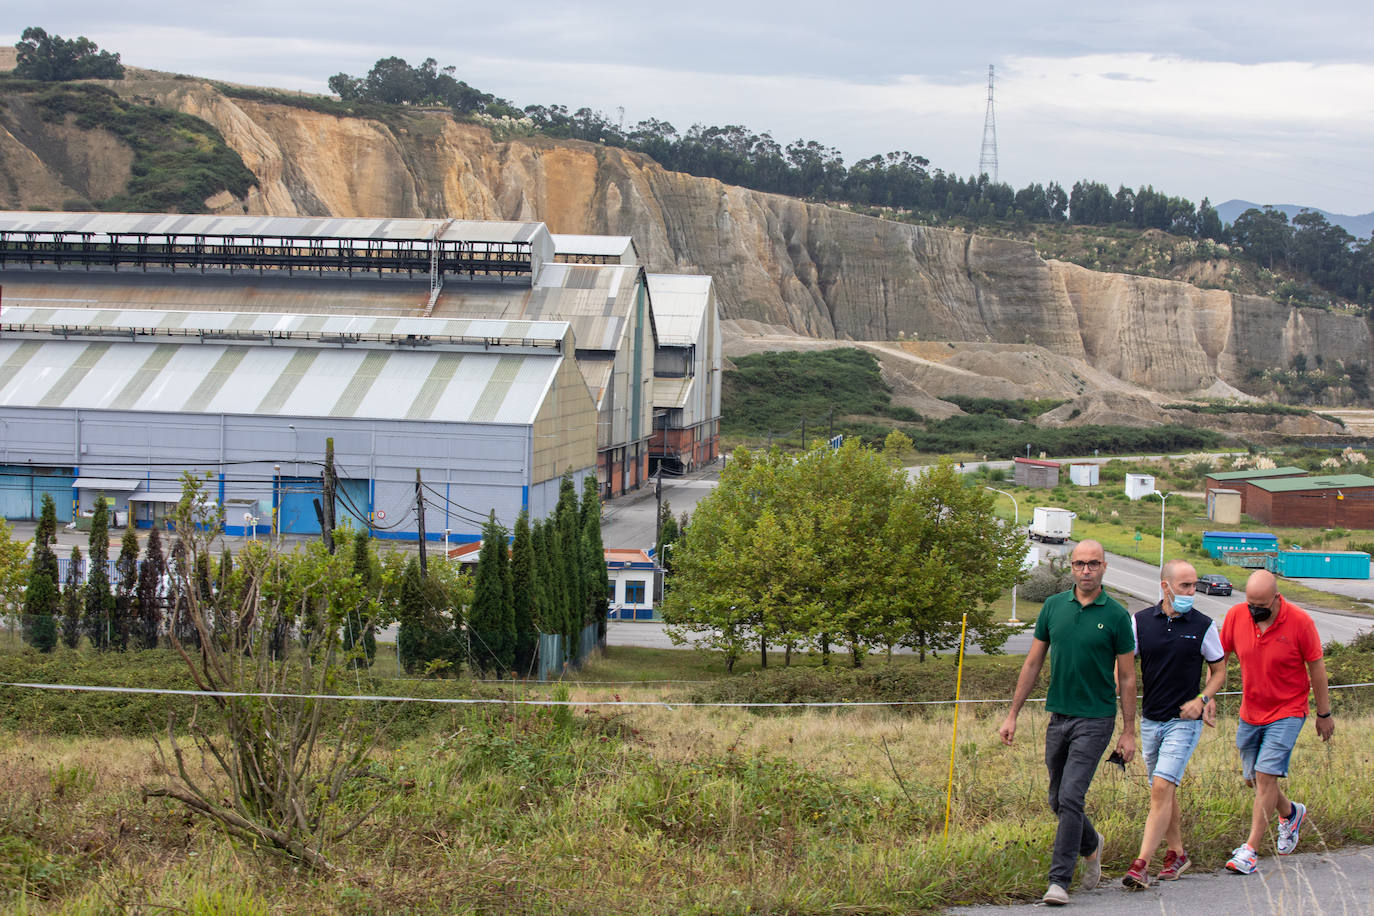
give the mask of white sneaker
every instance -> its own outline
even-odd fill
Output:
[[[1277,849],[1278,855],[1289,855],[1295,850],[1299,840],[1300,829],[1305,819],[1306,809],[1304,805],[1296,801],[1292,802],[1293,810],[1290,818],[1280,817],[1278,827]]]
[[[1061,906],[1069,903],[1069,896],[1067,891],[1061,886],[1057,884],[1050,884],[1042,899],[1044,903],[1050,906]]]

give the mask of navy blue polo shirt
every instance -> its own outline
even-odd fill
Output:
[[[1213,662],[1224,658],[1218,631],[1210,617],[1196,610],[1170,618],[1159,603],[1133,615],[1137,654],[1140,658],[1143,690],[1142,716],[1155,721],[1167,721],[1180,717],[1180,706],[1198,697],[1204,661]]]

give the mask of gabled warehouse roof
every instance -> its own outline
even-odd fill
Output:
[[[213,414],[527,424],[533,422],[563,358],[557,351],[529,353],[431,351],[254,345],[34,339],[7,337],[0,339],[0,404],[7,407],[85,409]]]
[[[648,274],[647,279],[660,346],[689,346],[698,342],[711,298],[712,278],[707,276]]]
[[[551,234],[556,255],[565,258],[577,259],[582,257],[604,259],[604,263],[610,263],[631,266],[638,264],[638,257],[632,236],[613,236],[562,234]]]

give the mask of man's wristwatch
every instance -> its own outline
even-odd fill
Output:
[[[1330,711],[1324,714],[1322,713],[1316,713],[1317,717],[1323,719],[1330,718],[1334,714]]]
[[[1202,701],[1204,707],[1212,700],[1204,693],[1198,693],[1197,699]]]

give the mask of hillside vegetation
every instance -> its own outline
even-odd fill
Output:
[[[47,132],[48,136],[37,141],[59,160],[67,156],[62,127],[74,127],[86,132],[106,132],[132,151],[131,174],[125,187],[110,195],[96,198],[80,197],[63,202],[66,209],[147,212],[207,212],[206,200],[222,192],[241,198],[256,184],[256,177],[214,127],[199,118],[163,108],[126,101],[102,85],[83,82],[49,83],[0,77],[0,120],[12,133]],[[37,124],[25,116],[29,110],[37,114]],[[71,182],[92,187],[95,182]],[[99,171],[98,161],[91,169]]]
[[[1004,459],[1032,452],[1068,456],[1094,453],[1175,451],[1210,447],[1222,441],[1218,433],[1176,425],[1141,428],[1117,426],[1037,427],[1033,418],[1063,403],[1055,400],[1004,400],[985,398],[949,398],[965,412],[943,419],[924,418],[911,408],[891,404],[892,390],[880,374],[876,357],[865,349],[839,348],[830,350],[769,352],[735,358],[735,370],[724,374],[722,399],[722,433],[730,443],[804,445],[833,434],[859,436],[869,443],[880,443],[895,428],[911,438],[917,451],[937,455],[969,454]]]

